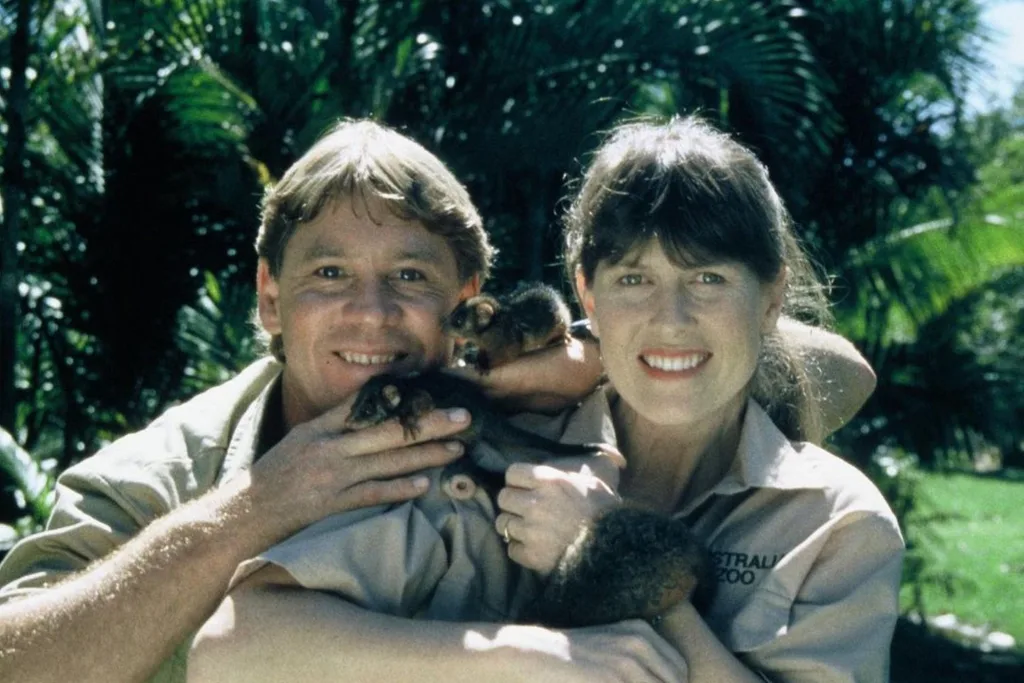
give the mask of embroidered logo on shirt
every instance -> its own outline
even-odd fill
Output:
[[[771,555],[745,553],[713,550],[711,554],[715,567],[716,579],[718,583],[750,585],[759,579],[761,572],[773,568],[781,557],[777,554]]]

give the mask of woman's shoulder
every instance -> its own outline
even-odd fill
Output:
[[[748,411],[739,457],[747,459],[746,468],[754,486],[805,493],[813,492],[823,505],[828,506],[832,515],[858,511],[876,513],[891,519],[893,514],[888,503],[877,487],[865,473],[849,461],[811,442],[790,441],[777,429],[764,412],[756,408]]]
[[[894,517],[888,502],[873,481],[859,468],[845,459],[817,445],[806,442],[791,442],[794,457],[800,459],[805,467],[811,472],[819,487],[831,504],[836,512],[851,512],[856,511],[875,512],[887,517]]]

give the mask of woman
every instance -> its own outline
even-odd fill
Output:
[[[895,616],[902,543],[895,521],[878,492],[858,471],[820,449],[786,439],[821,435],[801,358],[772,343],[780,313],[823,312],[825,300],[792,236],[784,210],[761,165],[749,151],[695,119],[628,125],[617,130],[597,153],[569,216],[567,261],[600,346],[610,384],[587,399],[576,413],[609,417],[628,462],[617,491],[586,469],[568,474],[548,467],[513,466],[499,500],[498,533],[508,539],[511,560],[542,574],[549,573],[589,520],[624,501],[683,518],[714,552],[719,590],[704,617],[684,602],[665,614],[656,627],[637,620],[588,629],[558,630],[519,625],[414,621],[370,612],[321,593],[294,589],[287,573],[268,566],[257,580],[237,590],[202,632],[192,659],[194,680],[333,680],[429,680],[886,681],[887,651]],[[758,397],[789,434],[785,436],[751,397]]]
[[[583,496],[550,472],[518,465],[509,471],[495,527],[509,538],[511,558],[542,573],[550,572],[586,520],[624,500],[683,519],[712,550],[717,572],[717,594],[704,618],[686,603],[666,614],[658,630],[681,651],[693,681],[760,680],[755,672],[772,681],[887,681],[889,643],[895,621],[903,544],[895,519],[879,492],[859,471],[815,446],[791,441],[817,429],[805,366],[776,343],[779,315],[824,318],[825,297],[794,237],[785,211],[763,167],[747,149],[695,118],[663,124],[633,123],[620,127],[598,151],[567,218],[566,261],[599,344],[610,385],[598,400],[605,400],[627,463],[617,494]]]

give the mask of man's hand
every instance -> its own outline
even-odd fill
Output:
[[[479,384],[488,396],[507,410],[547,413],[555,413],[575,405],[598,386],[603,376],[603,370],[597,345],[593,342],[570,339],[564,344],[528,353],[506,364],[493,368],[486,374],[481,374],[472,368],[452,368],[445,370],[467,378]]]
[[[509,557],[519,564],[546,576],[555,568],[568,546],[575,541],[588,523],[606,509],[621,503],[619,496],[600,478],[587,468],[572,473],[546,465],[532,465],[521,463],[510,466],[506,473],[506,486],[499,494],[497,501],[502,512],[495,519],[495,527],[499,534],[507,536]]]
[[[307,525],[334,513],[358,508],[407,500],[422,494],[430,484],[426,476],[407,476],[425,469],[446,464],[461,455],[464,446],[457,441],[440,440],[466,429],[470,419],[468,411],[460,408],[433,411],[421,418],[416,438],[408,438],[396,419],[363,430],[344,432],[349,406],[345,403],[309,422],[293,428],[282,441],[260,458],[253,467],[249,485],[253,508],[266,523],[273,521],[279,528],[266,530],[278,537],[269,540],[268,545]]]

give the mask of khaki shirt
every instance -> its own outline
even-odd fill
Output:
[[[512,621],[536,594],[536,577],[509,560],[504,542],[493,527],[498,512],[489,492],[480,484],[468,499],[453,499],[442,490],[440,468],[433,469],[431,490],[411,502],[343,512],[319,521],[239,567],[233,584],[270,562],[286,570],[302,587],[333,593],[371,611],[405,617],[452,621]],[[599,402],[589,401],[570,413],[555,417],[522,414],[511,421],[516,425],[552,439],[569,443],[602,442],[614,445],[612,420]],[[606,462],[587,459],[610,485],[616,486],[619,473]],[[552,461],[555,466],[577,465],[581,458],[565,458]]]
[[[716,568],[718,590],[705,617],[710,628],[730,650],[764,678],[777,683],[888,683],[889,647],[898,614],[898,599],[904,543],[895,516],[878,490],[864,474],[845,461],[811,444],[789,442],[755,401],[748,402],[738,452],[729,473],[710,491],[678,512],[711,549]]]
[[[167,411],[144,430],[124,437],[66,471],[58,478],[56,505],[44,531],[18,542],[0,565],[0,602],[40,591],[113,551],[152,521],[211,490],[252,465],[257,457],[263,416],[282,366],[270,358],[251,365],[235,378]],[[417,501],[330,516],[269,551],[265,558],[284,562],[299,579],[316,588],[318,583],[342,581],[336,591],[369,608],[395,614],[447,619],[503,619],[515,609],[511,594],[529,595],[530,577],[510,566],[504,546],[493,527],[495,509],[481,486],[468,501],[450,500],[438,487],[440,468],[433,471],[434,488]],[[522,416],[519,424],[551,438],[574,442],[611,440],[611,420],[596,407],[553,418]],[[189,642],[184,642],[151,681],[184,681]],[[244,562],[235,576],[236,581],[268,560]],[[327,557],[328,572],[316,561]]]

